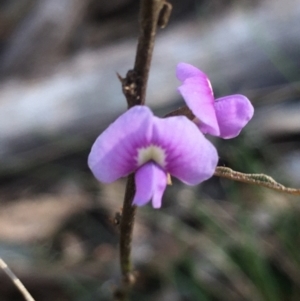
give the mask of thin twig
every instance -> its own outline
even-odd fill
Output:
[[[159,0],[145,0],[141,2],[140,19],[140,26],[141,30],[139,39],[135,61],[134,70],[139,78],[139,85],[137,85],[137,102],[144,105],[145,101],[146,90],[150,67],[155,40],[156,32],[159,23],[161,27],[165,27],[168,21],[170,15],[171,5],[165,1]],[[165,19],[163,24],[161,24],[163,19]]]
[[[4,259],[0,258],[0,266],[3,270],[5,272],[15,285],[22,294],[23,295],[25,300],[28,301],[35,301],[28,291],[17,276],[16,276],[8,266],[3,260]]]
[[[235,171],[227,167],[217,167],[215,172],[214,175],[217,176],[222,177],[241,182],[258,185],[261,186],[274,190],[289,194],[296,195],[300,195],[300,189],[290,188],[283,185],[277,182],[271,177],[267,175],[263,174],[248,174]]]
[[[181,107],[177,109],[170,112],[163,117],[181,116],[186,116],[188,119],[193,120],[195,117],[191,110],[186,106],[182,106],[184,107]]]
[[[125,79],[118,75],[118,78],[121,80],[123,92],[127,100],[128,108],[138,105],[143,105],[145,102],[146,90],[156,33],[157,26],[166,27],[172,6],[164,0],[141,0],[140,17],[140,32],[135,60],[134,69],[128,71]],[[115,299],[124,301],[128,299],[131,287],[135,283],[135,278],[132,272],[132,266],[130,257],[131,249],[132,234],[136,209],[132,204],[135,192],[134,173],[128,177],[123,206],[120,228],[120,261],[122,276],[122,285],[115,293]]]

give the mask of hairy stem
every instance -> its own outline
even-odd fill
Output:
[[[233,180],[250,184],[252,184],[265,187],[274,190],[289,194],[296,195],[300,195],[300,189],[293,188],[287,187],[277,182],[271,177],[267,175],[263,174],[248,174],[235,171],[227,167],[224,167],[218,166],[215,171],[214,175],[217,176],[227,178]]]

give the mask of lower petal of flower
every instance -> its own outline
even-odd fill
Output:
[[[247,124],[252,117],[254,112],[254,109],[250,101],[245,96],[241,95],[232,95],[224,97],[215,100],[215,104],[214,102],[216,115],[219,126],[220,132],[219,136],[225,139],[229,139],[238,136],[243,127]]]
[[[167,173],[156,164],[152,161],[145,164],[138,169],[135,174],[135,178],[136,192],[133,202],[133,204],[138,206],[142,206],[149,202],[152,198],[152,204],[153,208],[160,208],[161,206],[162,196],[166,187],[167,183]]]

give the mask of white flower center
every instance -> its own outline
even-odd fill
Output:
[[[158,146],[152,145],[146,146],[148,147],[138,149],[137,161],[138,165],[139,166],[140,166],[147,162],[151,160],[155,161],[156,163],[162,167],[165,167],[165,164],[166,154],[164,149]]]

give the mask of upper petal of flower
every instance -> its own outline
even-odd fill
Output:
[[[220,137],[227,139],[233,138],[238,136],[243,127],[247,124],[252,117],[254,112],[254,108],[248,98],[242,95],[232,95],[216,99],[215,104],[215,109],[218,122],[220,130]]]
[[[179,63],[177,67],[176,74],[178,79],[182,81],[183,83],[178,89],[185,101],[187,105],[196,117],[197,118],[196,122],[203,133],[207,133],[218,136],[220,133],[218,124],[215,112],[214,103],[214,98],[213,93],[210,82],[207,76],[201,71],[195,67],[191,65],[183,63]]]
[[[134,171],[137,167],[137,150],[149,144],[152,135],[153,121],[153,114],[149,108],[144,106],[135,106],[123,114],[104,131],[97,139],[92,147],[91,151],[88,158],[88,164],[96,178],[100,181],[108,183],[112,182],[121,177],[123,177]]]
[[[179,63],[176,68],[176,77],[182,82],[184,82],[187,78],[196,77],[207,77],[202,71],[192,65],[185,63]]]
[[[152,206],[155,208],[160,208],[161,206],[162,196],[166,187],[167,183],[167,173],[160,167],[155,163],[153,161],[149,161],[138,169],[135,174],[136,193],[133,202],[133,204],[140,206],[144,205],[152,199]]]
[[[185,183],[191,185],[195,185],[211,177],[215,170],[217,164],[218,158],[217,152],[215,148],[204,136],[199,130],[195,124],[183,116],[176,116],[163,119],[154,117],[153,136],[152,142],[154,145],[158,145],[166,151],[166,161],[165,171],[176,177]]]

